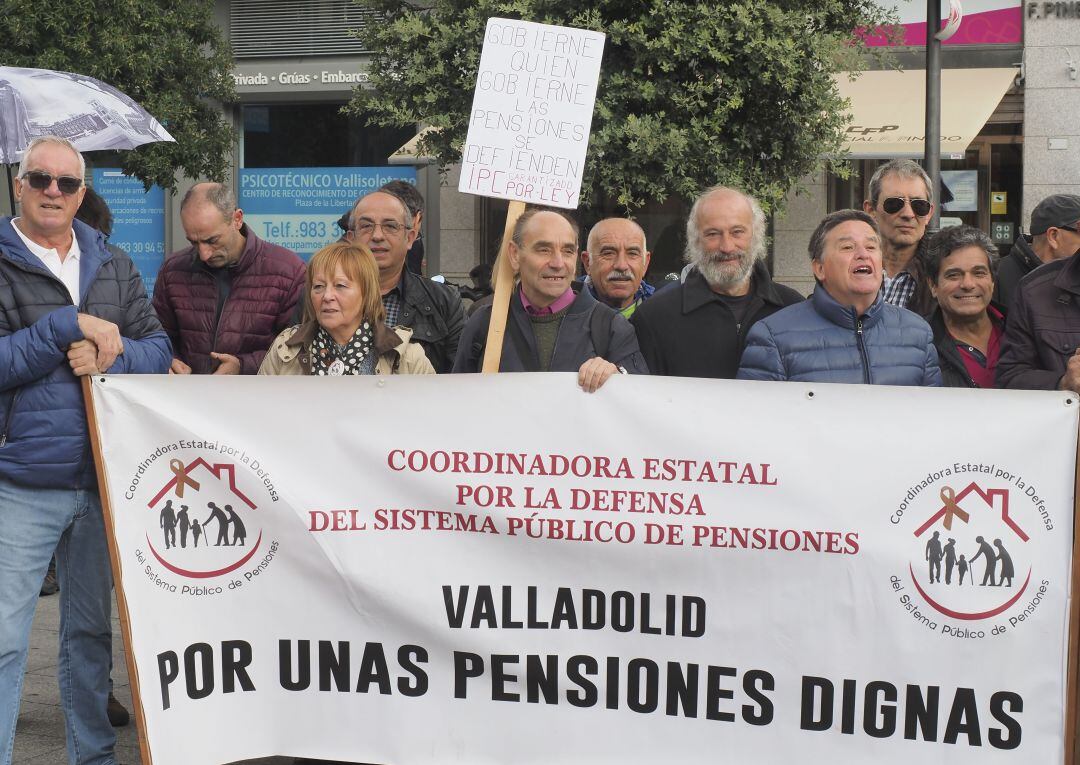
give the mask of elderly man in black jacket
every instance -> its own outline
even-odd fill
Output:
[[[1080,195],[1057,194],[1044,198],[1032,211],[1029,235],[1020,235],[1016,240],[1008,256],[1001,261],[998,268],[994,299],[1006,308],[1010,307],[1016,291],[1022,278],[1043,264],[1068,257],[1080,250]]]
[[[464,308],[457,290],[418,276],[404,269],[406,256],[417,234],[413,218],[404,202],[398,197],[384,191],[378,191],[359,198],[350,215],[348,238],[370,248],[378,266],[387,327],[400,326],[413,328],[412,341],[420,344],[437,373],[449,373],[452,368],[464,322]]]
[[[737,373],[748,330],[756,322],[787,306],[804,300],[798,292],[773,281],[762,260],[765,253],[765,216],[755,199],[736,189],[718,186],[706,191],[694,203],[687,222],[686,260],[693,266],[682,285],[660,290],[637,309],[631,319],[650,373],[660,375],[733,379]]]
[[[1039,268],[1022,280],[1010,308],[1001,354],[996,373],[996,385],[1000,388],[1040,390],[1067,390],[1080,393],[1080,252],[1066,259],[1053,261]]]

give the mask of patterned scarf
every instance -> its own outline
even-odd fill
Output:
[[[372,374],[374,369],[370,358],[374,340],[374,332],[369,322],[364,321],[345,345],[339,345],[325,329],[320,327],[312,342],[311,353],[311,375],[331,376]]]

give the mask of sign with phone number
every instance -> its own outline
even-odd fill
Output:
[[[238,200],[248,226],[258,237],[288,248],[307,260],[320,248],[340,238],[344,232],[336,225],[340,216],[351,208],[358,198],[378,189],[389,181],[400,179],[416,184],[416,170],[411,167],[358,167],[354,168],[272,168],[244,169],[240,171]]]
[[[113,216],[113,227],[109,242],[128,253],[140,272],[147,290],[152,293],[157,274],[165,254],[165,200],[163,188],[154,185],[148,192],[139,179],[124,174],[120,168],[102,168],[94,168],[92,175],[93,188],[106,202]]]

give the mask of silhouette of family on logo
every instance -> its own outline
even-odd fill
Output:
[[[942,545],[939,531],[934,531],[925,548],[925,558],[929,564],[930,584],[941,582],[942,560],[945,564],[945,585],[951,585],[954,566],[958,571],[958,585],[962,586],[966,575],[970,572],[969,584],[974,584],[975,575],[974,564],[979,558],[983,558],[984,568],[983,578],[980,586],[1001,586],[1012,587],[1012,581],[1015,575],[1013,561],[999,538],[995,539],[992,546],[981,535],[975,538],[978,548],[977,553],[968,560],[963,553],[957,556],[954,539],[950,537],[946,543]]]
[[[163,531],[166,550],[177,546],[177,527],[180,532],[180,548],[187,548],[187,537],[190,530],[192,537],[192,547],[198,548],[200,537],[204,538],[204,547],[209,545],[209,532],[206,527],[211,520],[217,521],[217,537],[214,546],[245,546],[247,531],[242,520],[229,504],[224,505],[224,510],[213,502],[206,503],[211,515],[201,523],[197,518],[192,521],[189,517],[189,507],[182,504],[178,513],[174,508],[171,498],[166,503],[160,514],[160,527]],[[232,527],[232,539],[230,542],[229,531]]]

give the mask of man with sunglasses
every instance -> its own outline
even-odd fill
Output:
[[[1020,281],[1025,275],[1045,263],[1069,257],[1080,250],[1080,196],[1067,194],[1056,194],[1043,199],[1032,211],[1029,235],[1021,234],[1016,240],[1008,256],[1001,261],[998,267],[994,299],[1006,308],[1010,307]]]
[[[874,218],[880,232],[884,273],[883,289],[885,302],[923,314],[932,309],[933,304],[922,266],[922,248],[927,224],[934,207],[930,178],[914,160],[897,159],[880,166],[872,176],[869,187],[870,199],[863,202],[863,209]]]
[[[1057,195],[1041,202],[1032,215],[1030,231],[1054,242],[1052,260],[1021,279],[1012,296],[996,377],[996,385],[1001,388],[1063,390],[1080,393],[1080,232],[1080,197]]]
[[[54,551],[60,585],[59,679],[71,762],[77,765],[113,765],[115,736],[107,714],[111,645],[111,581],[104,523],[94,472],[79,376],[103,373],[165,373],[172,355],[168,340],[150,306],[139,274],[127,255],[107,249],[105,235],[74,218],[84,195],[85,164],[79,152],[64,138],[46,137],[33,140],[24,154],[14,186],[21,216],[0,219],[0,376],[0,765],[10,765],[31,625],[39,590]]]
[[[404,200],[386,191],[376,191],[357,199],[350,216],[348,236],[350,240],[366,246],[372,253],[379,269],[380,284],[387,325],[413,328],[412,340],[420,344],[437,373],[449,373],[453,366],[464,321],[464,309],[458,290],[422,277],[405,269],[406,256],[417,235],[414,219]]]
[[[246,224],[230,188],[220,183],[200,183],[192,187],[181,200],[180,219],[190,246],[167,257],[154,284],[153,306],[172,342],[175,356],[169,372],[176,374],[256,374],[268,348],[279,333],[295,322],[297,307],[305,282],[305,264],[293,251],[259,238]]]

